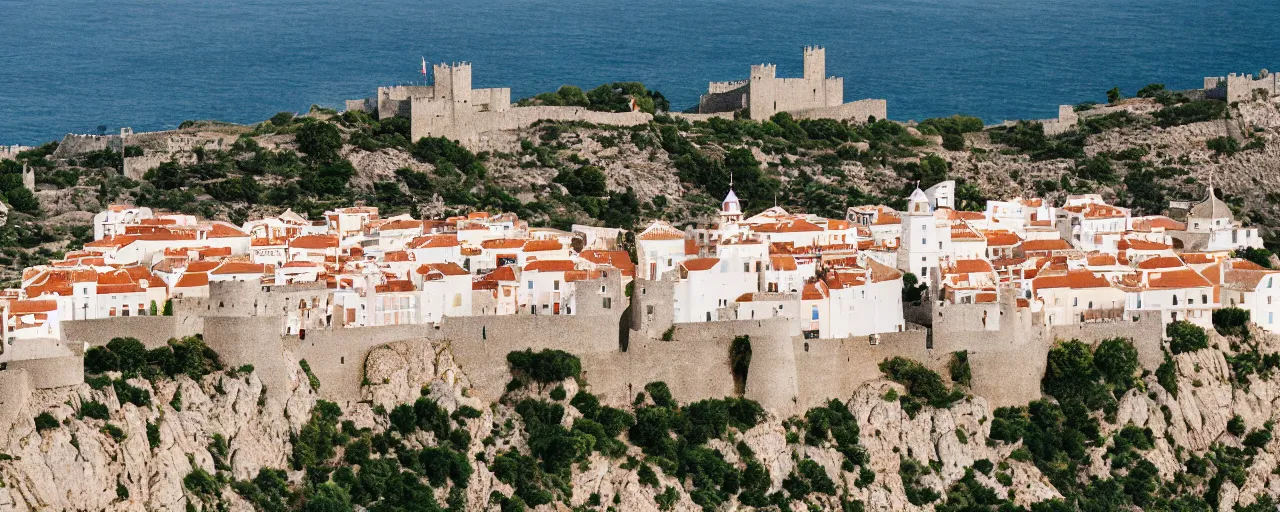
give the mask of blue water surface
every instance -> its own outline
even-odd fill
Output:
[[[799,76],[803,45],[826,46],[828,74],[845,77],[845,99],[888,98],[890,118],[905,120],[967,112],[992,122],[1008,119],[1053,117],[1058,104],[1102,99],[1104,91],[1117,85],[1129,93],[1152,81],[1179,88],[1199,87],[1203,76],[1280,67],[1280,1],[1274,0],[844,0],[487,0],[464,2],[445,0],[106,0],[0,0],[0,144],[33,144],[76,133],[130,126],[139,131],[172,128],[188,118],[253,123],[282,110],[302,111],[312,104],[338,107],[344,99],[369,96],[378,85],[418,81],[420,62],[471,61],[475,87],[508,86],[517,99],[568,84],[590,87],[606,81],[639,80],[667,94],[676,109],[693,106],[709,81],[745,79],[750,63],[775,62],[781,76]]]

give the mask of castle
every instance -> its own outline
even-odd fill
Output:
[[[1203,88],[1206,97],[1211,98],[1225,99],[1229,103],[1252,100],[1256,91],[1261,91],[1268,96],[1273,96],[1280,92],[1280,77],[1263,69],[1256,77],[1251,74],[1239,74],[1231,73],[1224,77],[1204,77]]]
[[[820,47],[806,47],[803,51],[803,76],[799,78],[778,78],[776,64],[752,65],[748,80],[724,82],[710,82],[707,93],[700,98],[698,112],[704,114],[741,111],[749,112],[751,118],[765,120],[780,112],[787,112],[798,118],[826,118],[866,123],[869,118],[884,119],[887,115],[887,102],[881,98],[844,103],[844,78],[826,76],[825,49]]]
[[[346,109],[374,113],[380,120],[392,117],[406,117],[410,119],[411,141],[426,137],[444,137],[473,146],[483,141],[488,133],[525,128],[541,120],[562,121],[578,121],[604,125],[631,126],[648,123],[652,118],[651,114],[640,112],[598,112],[583,107],[561,106],[512,106],[510,88],[495,88],[473,89],[472,84],[472,68],[470,62],[433,65],[433,86],[399,86],[379,87],[375,97],[346,101]]]

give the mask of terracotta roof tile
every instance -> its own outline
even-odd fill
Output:
[[[710,257],[708,258],[695,258],[683,261],[680,264],[688,271],[704,271],[712,268],[721,260],[718,258]]]
[[[575,270],[576,266],[572,260],[538,260],[530,262],[524,266],[524,270],[538,272],[565,272]]]

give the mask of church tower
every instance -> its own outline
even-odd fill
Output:
[[[917,187],[908,199],[907,211],[902,217],[902,230],[899,242],[897,267],[901,270],[913,273],[924,283],[930,283],[932,269],[938,268],[938,254],[940,241],[937,234],[934,210],[929,199],[923,191]]]
[[[722,202],[720,211],[718,213],[720,221],[721,229],[729,225],[736,224],[742,220],[742,209],[738,198],[731,187],[729,192]]]

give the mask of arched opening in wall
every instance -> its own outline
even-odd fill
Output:
[[[752,347],[750,337],[746,335],[741,335],[734,338],[729,348],[729,359],[732,376],[734,380],[735,393],[740,396],[745,393],[745,388],[752,357]]]

